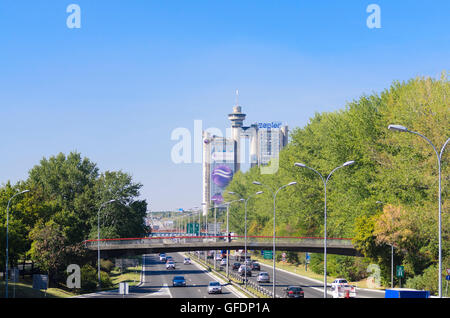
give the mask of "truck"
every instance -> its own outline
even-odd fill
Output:
[[[430,293],[429,291],[419,290],[404,288],[397,288],[393,289],[386,289],[385,292],[385,298],[428,298],[430,297]]]

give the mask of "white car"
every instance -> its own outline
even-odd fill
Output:
[[[160,261],[165,262],[166,260],[166,254],[162,253],[161,253],[159,257],[160,259]]]
[[[221,261],[222,259],[222,255],[221,254],[217,254],[216,257],[216,261]]]
[[[260,283],[269,283],[270,281],[270,277],[268,273],[266,272],[260,272],[257,277],[257,282]]]
[[[227,262],[227,260],[226,259],[222,259],[220,262],[220,266],[226,266]]]
[[[176,267],[175,268],[175,263],[172,261],[168,261],[166,264],[166,269],[175,269]]]
[[[191,262],[190,258],[184,258],[184,262],[182,262],[186,265],[187,264],[191,264]]]
[[[338,278],[334,280],[331,284],[331,288],[332,290],[339,286],[343,286],[348,285],[348,281],[346,279],[340,278]]]
[[[222,293],[222,287],[220,283],[216,281],[213,281],[209,283],[208,288],[208,294],[217,293]]]

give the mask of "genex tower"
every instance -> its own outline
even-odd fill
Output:
[[[241,112],[241,106],[237,105],[233,107],[233,113],[229,114],[228,118],[231,122],[231,138],[235,143],[235,171],[240,170],[240,164],[241,160],[240,153],[240,147],[241,147],[240,143],[243,123],[247,115]]]
[[[233,112],[227,115],[231,123],[231,136],[224,137],[213,135],[206,131],[203,131],[203,211],[205,215],[210,207],[219,206],[224,202],[223,194],[226,188],[233,178],[234,174],[241,169],[241,163],[249,163],[251,167],[257,166],[263,169],[268,166],[271,166],[274,159],[278,159],[280,151],[288,144],[288,126],[277,121],[263,122],[257,122],[248,126],[244,126],[244,120],[247,118],[236,100],[236,104],[233,108]],[[245,155],[246,143],[245,139],[249,140],[249,155]],[[260,173],[264,173],[262,169]]]

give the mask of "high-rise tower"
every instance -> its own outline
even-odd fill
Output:
[[[241,160],[240,155],[240,142],[242,129],[244,120],[247,115],[241,112],[241,106],[239,106],[237,102],[233,109],[233,113],[229,114],[228,118],[231,122],[231,137],[235,142],[235,171],[238,171],[240,168],[240,164]]]

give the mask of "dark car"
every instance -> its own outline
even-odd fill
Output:
[[[233,270],[238,270],[240,268],[241,264],[242,263],[236,262],[234,264],[233,262],[232,269]]]
[[[260,264],[255,262],[253,262],[251,266],[252,268],[252,270],[260,271],[261,270],[260,268]]]
[[[166,263],[170,261],[174,261],[172,256],[166,256]]]
[[[174,276],[173,279],[173,287],[180,286],[186,286],[186,281],[184,277],[182,276]]]
[[[304,298],[304,293],[303,289],[299,286],[289,286],[289,287],[285,289],[285,297],[290,298]]]
[[[250,266],[242,265],[241,265],[238,271],[238,274],[239,272],[240,276],[244,276],[251,277],[252,275],[251,269]]]

